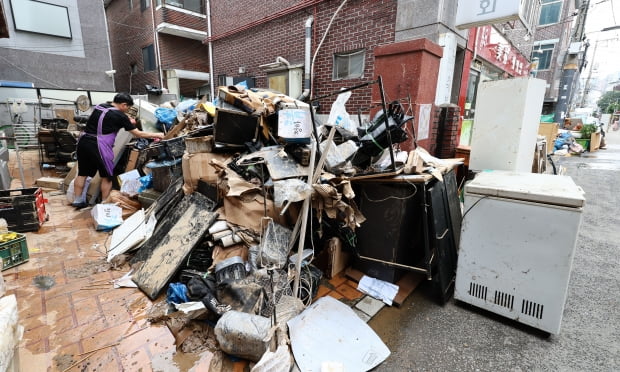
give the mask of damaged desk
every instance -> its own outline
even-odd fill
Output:
[[[356,251],[359,255],[354,264],[355,268],[372,277],[394,283],[409,271],[423,274],[431,281],[440,303],[444,303],[451,297],[456,270],[457,254],[457,245],[459,240],[461,212],[454,169],[449,169],[443,176],[443,182],[428,174],[402,175],[386,178],[378,178],[353,180],[352,184],[356,194],[356,201],[361,211],[367,219],[356,231],[357,235]]]

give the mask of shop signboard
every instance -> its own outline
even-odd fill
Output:
[[[519,21],[531,34],[533,26],[536,22],[539,14],[540,4],[540,0],[458,0],[456,19],[455,25],[457,29],[465,29],[480,26],[502,23],[512,21]]]
[[[491,26],[478,27],[476,46],[476,54],[480,57],[504,71],[511,76],[516,77],[528,75],[530,70],[530,63],[515,47]]]

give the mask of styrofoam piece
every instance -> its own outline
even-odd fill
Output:
[[[0,328],[3,332],[0,332],[0,370],[4,371],[11,363],[15,354],[15,350],[21,340],[23,332],[23,327],[18,324],[19,318],[16,298],[15,295],[11,295],[0,298]]]
[[[143,241],[147,236],[147,226],[145,223],[145,214],[143,209],[141,209],[128,218],[118,227],[113,231],[110,248],[107,260],[109,263],[115,257],[128,251]]]

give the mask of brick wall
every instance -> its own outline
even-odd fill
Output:
[[[154,36],[152,30],[152,17],[151,8],[141,11],[139,0],[133,0],[134,6],[130,9],[128,1],[118,0],[111,2],[106,9],[110,39],[110,44],[113,68],[117,71],[115,75],[115,85],[117,91],[129,92],[134,94],[145,93],[144,84],[159,86],[159,78],[158,71],[144,72],[142,53],[142,48],[154,43]],[[131,64],[137,64],[138,74],[131,75]]]
[[[129,6],[129,0],[115,0],[110,3],[106,10],[107,15],[113,68],[117,71],[115,75],[116,91],[129,91],[133,94],[146,94],[145,84],[160,87],[159,68],[145,73],[142,52],[142,48],[154,43],[154,37],[152,15],[154,9],[156,24],[165,22],[202,31],[207,31],[206,18],[181,12],[171,8],[147,9],[141,12],[139,0],[133,0],[133,10]],[[163,69],[183,69],[204,72],[208,72],[208,53],[207,46],[200,41],[159,33],[159,39],[160,55]],[[131,74],[131,64],[136,64],[137,73]],[[194,89],[195,84],[184,86],[190,90]]]
[[[341,11],[333,23],[317,57],[314,70],[314,97],[334,92],[343,87],[350,87],[374,79],[374,59],[373,50],[375,46],[393,42],[397,2],[392,0],[351,0]],[[249,31],[241,32],[225,38],[214,41],[214,75],[238,76],[239,66],[246,66],[246,75],[256,77],[256,86],[267,87],[267,75],[257,67],[262,64],[274,62],[279,55],[293,64],[304,64],[304,27],[306,20],[310,15],[314,15],[312,49],[314,52],[340,2],[336,1],[324,1],[300,11],[258,26]],[[280,2],[240,0],[235,3],[235,9],[248,9],[247,12],[232,13],[228,1],[212,1],[212,9],[214,37],[221,33],[259,19],[265,16],[284,9]],[[364,74],[361,78],[335,81],[332,78],[334,53],[362,49],[366,50]],[[367,113],[371,102],[371,87],[356,90],[346,106],[350,113],[356,114],[359,109]],[[320,113],[328,113],[335,96],[322,101]],[[299,1],[287,2],[287,6],[296,5]]]
[[[442,105],[435,109],[435,113],[431,130],[431,138],[436,138],[436,143],[431,144],[430,152],[440,158],[451,158],[455,157],[456,148],[458,144],[458,137],[460,113],[460,107],[457,105]]]

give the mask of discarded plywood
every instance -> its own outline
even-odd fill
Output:
[[[54,177],[40,177],[42,178],[38,178],[35,182],[35,185],[39,187],[52,189],[57,190],[61,189],[61,185],[63,184],[64,180],[64,178]]]
[[[210,212],[210,208],[205,206],[211,204],[210,200],[197,192],[185,197],[171,216],[166,219],[173,222],[166,234],[154,234],[149,241],[156,237],[156,243],[150,257],[146,260],[133,277],[133,280],[149,298],[155,299],[166,285],[195,245],[199,243],[207,229],[214,223],[219,214]],[[175,215],[179,217],[174,219]]]
[[[395,284],[399,286],[399,290],[392,302],[397,306],[400,306],[417,287],[419,284],[425,277],[424,275],[412,272],[408,272],[407,274],[395,283]],[[357,283],[361,279],[364,274],[360,271],[356,270],[352,268],[345,269],[345,276]]]

